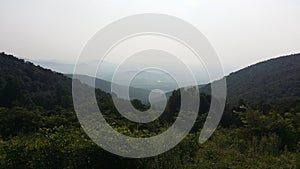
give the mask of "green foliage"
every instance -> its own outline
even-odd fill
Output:
[[[19,134],[25,134],[29,132],[33,132],[42,125],[42,119],[41,114],[38,110],[34,111],[27,111],[26,109],[18,107],[14,107],[10,109],[0,107],[0,133],[2,138],[6,139],[10,138]]]
[[[300,113],[288,113],[281,114],[277,112],[269,112],[264,114],[257,110],[249,107],[241,106],[240,112],[234,111],[235,118],[239,118],[243,125],[238,127],[235,125],[228,127],[219,127],[210,139],[205,143],[201,145],[198,142],[200,128],[186,137],[181,143],[171,150],[158,156],[144,159],[129,159],[116,156],[105,151],[91,141],[78,126],[75,121],[73,123],[69,122],[77,118],[66,112],[57,113],[50,116],[42,116],[38,111],[33,115],[39,115],[43,124],[35,125],[40,127],[36,129],[28,128],[26,132],[22,131],[18,131],[16,136],[4,141],[0,139],[0,168],[105,168],[143,168],[148,169],[171,168],[185,168],[189,169],[198,168],[295,168],[299,167],[300,127]],[[137,137],[149,137],[155,135],[151,130],[138,128],[133,128],[125,122],[123,126],[112,124],[116,130],[130,136]],[[20,108],[7,109],[2,107],[1,112],[22,112],[30,117],[30,112]],[[206,113],[199,117],[199,123],[205,121]],[[22,123],[24,124],[29,123],[35,119],[29,118]],[[7,123],[5,127],[10,127]]]

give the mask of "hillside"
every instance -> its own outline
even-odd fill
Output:
[[[236,103],[241,99],[245,101],[250,103],[262,101],[276,101],[284,99],[291,99],[300,97],[300,54],[293,54],[295,55],[284,56],[272,59],[255,64],[247,67],[236,72],[232,73],[226,77],[227,83],[227,99],[228,103]],[[201,89],[204,93],[209,93],[209,87],[208,85]]]
[[[49,69],[47,69],[37,66],[32,63],[4,53],[0,53],[0,107],[8,107],[8,108],[16,106],[21,107],[28,109],[34,109],[39,108],[46,112],[53,112],[59,110],[64,110],[73,111],[72,94],[72,79],[60,73],[55,72]],[[107,106],[110,105],[109,101],[110,95],[103,91],[97,88],[96,92],[97,98],[102,100],[99,104]]]
[[[71,92],[71,80],[63,75],[41,67],[17,58],[11,55],[7,55],[4,53],[0,53],[0,106],[8,107],[17,106],[25,107],[30,109],[34,107],[38,106],[44,109],[54,109],[54,107],[60,107],[68,109],[72,109]]]

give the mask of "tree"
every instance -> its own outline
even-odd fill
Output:
[[[20,95],[20,88],[17,81],[11,77],[7,80],[5,87],[0,91],[0,106],[6,107],[10,107],[14,104],[12,103],[17,100]]]

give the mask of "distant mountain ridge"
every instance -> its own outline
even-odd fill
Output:
[[[292,55],[284,56],[264,61],[247,67],[238,71],[234,72],[230,74],[226,77],[227,85],[227,102],[235,104],[241,99],[247,102],[274,101],[284,99],[289,99],[296,98],[300,97],[300,54],[294,54]],[[207,85],[200,90],[206,93],[210,93],[210,85]]]
[[[148,90],[156,89],[158,88],[162,90],[167,92],[172,91],[178,88],[177,84],[173,82],[173,78],[169,77],[164,73],[157,71],[151,71],[143,71],[142,75],[135,77],[131,84],[131,87]],[[21,58],[27,61],[31,62],[42,67],[68,75],[73,73],[75,67],[75,63],[68,62],[55,60],[34,60],[25,58]],[[108,62],[102,62],[101,67],[101,71],[97,71],[97,78],[105,81],[110,82],[112,78],[114,71],[118,65]],[[76,66],[77,69],[84,70],[81,74],[92,76],[91,72],[93,72],[92,68],[100,61],[94,60],[92,61],[87,61],[83,63],[78,63]],[[131,70],[121,70],[124,77],[128,76],[133,75],[138,71],[133,69]],[[124,86],[124,84],[117,84],[119,85]]]
[[[94,77],[92,77],[85,75],[76,75],[76,76],[81,82],[90,86],[94,86],[95,85],[95,88],[99,89],[107,93],[113,94],[111,92],[111,82],[106,81],[98,78],[95,78],[95,84],[90,84],[93,78]],[[131,87],[129,87],[129,95],[131,100],[136,99],[141,101],[144,103],[148,103],[148,97],[151,91],[146,89]],[[128,87],[125,86],[119,85],[118,84],[114,84],[114,86],[120,89],[124,89]],[[66,74],[67,77],[71,78],[74,76],[71,74]],[[126,99],[121,96],[117,96],[124,99]]]

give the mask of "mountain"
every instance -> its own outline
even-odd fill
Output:
[[[132,100],[136,99],[141,101],[144,103],[148,103],[148,97],[151,91],[152,90],[143,89],[141,88],[129,87],[129,92],[130,100]],[[107,93],[113,94],[111,92],[111,82],[106,81],[98,78],[95,79],[95,87],[95,88],[99,89]],[[93,77],[85,75],[76,75],[76,76],[81,82],[90,86],[94,86],[93,84],[91,84]],[[118,89],[125,89],[126,87],[126,86],[115,84],[114,83],[114,87]],[[66,76],[71,78],[74,76],[71,74],[66,74]],[[124,99],[126,99],[126,98],[122,96],[117,96]]]
[[[44,68],[51,69],[51,70],[65,74],[72,74],[74,71],[75,64],[74,63],[69,61],[53,60],[36,60],[25,58],[20,58],[33,63]],[[101,74],[100,78],[105,80],[108,81],[109,81],[115,67],[114,66],[114,65],[108,62],[104,62],[104,60],[101,65],[101,68],[107,71],[103,72],[101,72]],[[98,61],[96,60],[90,60],[92,61],[87,61],[82,63],[78,63],[76,66],[76,68],[81,70],[85,70],[84,74],[90,74],[94,70],[90,68],[98,65]]]
[[[292,55],[284,56],[264,61],[247,67],[236,72],[232,73],[226,77],[227,85],[227,102],[234,104],[241,100],[249,103],[263,101],[275,101],[285,99],[291,99],[300,97],[300,54],[294,54]],[[199,90],[206,93],[210,93],[210,85],[207,85]]]
[[[73,64],[61,61],[53,60],[36,60],[28,59],[24,58],[25,61],[28,61],[47,69],[50,69],[57,72],[64,73],[72,73],[74,70],[74,66]],[[22,57],[21,59],[23,59]]]
[[[147,70],[149,71],[144,71],[140,74],[135,77],[131,84],[131,87],[143,89],[151,91],[153,89],[160,89],[166,92],[172,91],[178,88],[178,87],[172,78],[168,75],[159,71]],[[74,70],[74,63],[61,61],[57,60],[36,60],[28,59],[24,58],[25,61],[28,61],[45,68],[49,69],[65,74],[72,74]],[[118,65],[112,63],[103,61],[101,65],[101,70],[97,74],[97,78],[109,82],[111,81],[115,68],[116,70]],[[95,60],[90,61],[85,61],[87,62],[77,64],[77,69],[84,70],[83,74],[90,76],[92,76],[94,70],[92,68],[98,65],[99,61]],[[139,71],[132,69],[126,69],[121,71],[124,78],[126,78],[136,74]],[[124,86],[124,84],[117,84],[119,85]]]
[[[0,106],[8,107],[15,106],[19,106],[29,108],[38,106],[47,109],[54,109],[54,107],[61,107],[69,109],[72,109],[71,88],[71,80],[62,74],[54,72],[48,69],[45,69],[39,66],[36,66],[30,62],[19,59],[11,55],[7,55],[4,53],[0,53]]]

